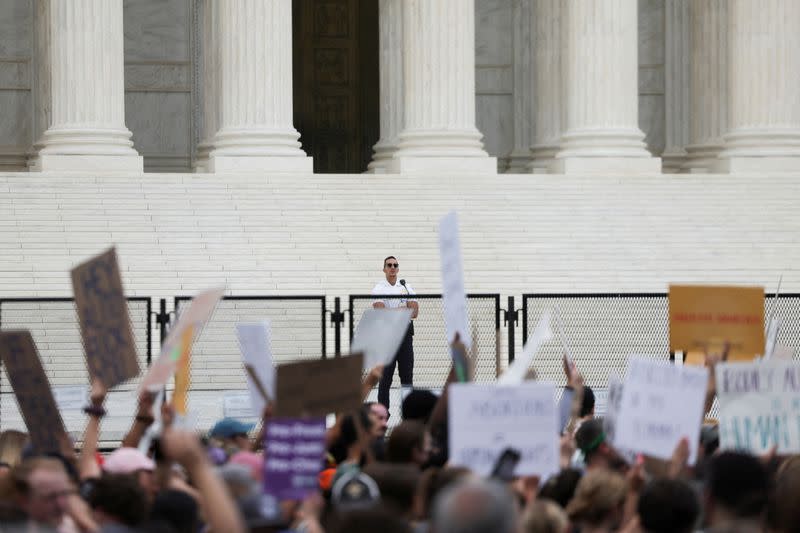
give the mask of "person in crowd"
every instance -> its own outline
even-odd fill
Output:
[[[691,533],[695,529],[700,513],[700,505],[697,494],[685,480],[663,478],[653,480],[646,485],[639,496],[637,512],[641,529],[645,533]]]
[[[770,489],[770,477],[767,469],[760,459],[747,453],[730,451],[724,451],[711,458],[708,467],[704,497],[704,514],[707,525],[712,528],[722,528],[732,524],[757,530],[761,529]]]
[[[550,477],[541,487],[538,496],[539,499],[543,499],[550,500],[558,504],[561,508],[565,508],[574,495],[578,484],[582,476],[582,472],[576,468],[564,468],[555,475]]]
[[[392,463],[374,462],[364,467],[363,472],[374,480],[379,490],[381,497],[381,502],[387,509],[391,510],[398,516],[408,521],[413,520],[416,489],[420,478],[420,471],[417,465]]]
[[[147,497],[136,479],[128,474],[105,474],[95,481],[91,492],[88,497],[88,503],[92,509],[95,520],[101,533],[125,533],[134,531],[146,521],[149,512]]]
[[[627,471],[628,464],[613,447],[607,442],[602,419],[595,418],[583,422],[576,432],[574,440],[577,448],[582,452],[585,466],[587,470],[598,469],[609,469],[621,472]]]
[[[432,531],[436,533],[515,533],[517,529],[517,511],[515,499],[507,487],[493,480],[471,479],[465,482],[456,484],[443,492],[435,501],[432,517]]]
[[[216,423],[209,432],[209,437],[213,440],[218,441],[223,449],[229,457],[240,451],[252,451],[252,442],[249,437],[249,433],[255,428],[255,423],[245,423],[233,418],[224,418]]]
[[[579,482],[573,498],[566,507],[567,514],[571,522],[580,528],[581,533],[605,533],[615,531],[621,526],[624,516],[624,507],[628,491],[625,479],[619,474],[602,467],[595,467],[584,475]]]
[[[798,495],[800,495],[800,456],[796,455],[784,461],[777,473],[767,506],[766,519],[766,530],[770,533],[787,533],[800,530],[800,505],[798,505]]]
[[[368,402],[365,404],[369,411],[370,415],[373,421],[373,435],[375,439],[385,439],[388,427],[389,412],[385,405],[379,402]]]
[[[415,496],[415,515],[418,532],[427,531],[434,503],[439,494],[458,483],[465,481],[472,477],[471,471],[464,467],[430,467],[421,474]]]
[[[562,507],[550,500],[540,500],[531,502],[524,510],[520,519],[520,533],[568,533],[569,520]]]
[[[6,470],[9,470],[20,462],[22,458],[22,452],[29,440],[28,435],[23,432],[15,430],[3,430],[0,434],[0,464],[5,465]]]
[[[386,448],[386,461],[393,463],[411,464],[421,467],[426,464],[429,458],[431,445],[430,440],[430,435],[427,433],[426,428],[421,422],[414,420],[408,420],[402,422],[394,428],[388,440]]]

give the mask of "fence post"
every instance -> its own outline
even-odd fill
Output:
[[[344,321],[344,314],[341,310],[341,297],[334,297],[334,310],[331,316],[331,323],[334,328],[335,352],[335,357],[340,357],[341,353],[341,328]]]
[[[518,316],[518,312],[515,308],[514,296],[509,296],[507,309],[505,312],[505,317],[504,321],[508,332],[508,360],[509,364],[513,363],[515,356],[515,328]]]
[[[160,300],[160,309],[158,313],[155,313],[155,319],[160,329],[160,343],[162,345],[167,335],[167,330],[170,323],[170,315],[166,311],[166,299],[162,298]],[[151,363],[150,354],[149,353],[147,363],[149,367]]]

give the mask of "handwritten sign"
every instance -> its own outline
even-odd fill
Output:
[[[779,454],[800,454],[800,363],[774,360],[755,363],[721,363],[716,366],[717,392],[720,410],[720,446],[724,449],[743,449],[758,454],[768,451],[773,445],[777,445]]]
[[[121,279],[115,247],[72,269],[71,274],[73,289],[87,363],[90,375],[99,379],[109,388],[136,376],[140,373],[133,333]]]
[[[462,263],[458,219],[457,212],[453,211],[441,218],[439,226],[439,240],[444,309],[447,339],[448,344],[452,343],[457,334],[468,350],[472,345]]]
[[[513,475],[548,475],[558,470],[557,438],[558,434],[556,406],[553,400],[555,393],[554,385],[540,382],[527,382],[515,386],[500,386],[491,384],[455,383],[450,385],[448,400],[449,435],[449,456],[452,464],[467,466],[479,475],[488,475],[503,450],[510,447],[521,451],[521,459]]]
[[[275,396],[275,372],[273,364],[271,348],[271,327],[268,319],[253,323],[240,323],[236,325],[238,341],[244,365],[249,365],[253,370],[268,397],[274,400]],[[251,375],[247,373],[248,390],[250,390],[252,405],[257,413],[263,413],[266,406],[266,401],[260,391],[258,385]]]
[[[689,366],[677,366],[664,362],[641,358],[630,358],[623,388],[622,397],[615,429],[615,444],[621,448],[644,453],[660,459],[669,459],[680,439],[684,437],[688,438],[690,446],[689,464],[695,464],[700,428],[703,419],[705,394],[708,380],[708,369]]]
[[[302,500],[310,493],[318,489],[319,483],[318,475],[322,467],[322,461],[325,451],[325,419],[321,417],[308,419],[296,418],[274,418],[267,423],[265,438],[264,485],[265,492],[280,500]]]
[[[0,356],[5,367],[34,448],[40,452],[59,451],[67,438],[64,426],[47,377],[42,366],[37,350],[30,332],[26,330],[0,332]]]
[[[277,366],[276,393],[276,415],[284,417],[315,416],[323,416],[333,412],[348,412],[359,408],[362,402],[361,395],[361,379],[363,360],[362,353],[345,357],[285,364]]]
[[[351,353],[364,353],[364,370],[369,370],[378,365],[388,365],[396,354],[404,338],[410,322],[413,311],[409,308],[402,308],[392,309],[381,308],[365,310],[358,324],[350,349]]]
[[[89,403],[89,389],[83,385],[75,386],[60,386],[52,387],[52,392],[59,411],[72,411],[81,410]]]
[[[170,328],[169,333],[162,346],[160,356],[149,368],[140,385],[140,390],[157,390],[165,384],[173,375],[185,349],[190,349],[191,345],[199,335],[205,323],[209,320],[224,292],[224,288],[214,288],[199,293],[192,301],[188,308],[180,313],[177,323]],[[192,334],[188,348],[184,345],[187,341],[186,331],[191,328]]]
[[[223,416],[229,418],[244,419],[258,417],[252,406],[252,402],[250,393],[246,391],[231,391],[225,393],[223,397]]]
[[[764,289],[759,287],[689,286],[671,285],[669,291],[670,349],[674,351],[703,351],[712,345],[718,350],[724,343],[729,342],[731,346],[729,360],[750,360],[764,351]]]
[[[544,312],[533,333],[523,348],[522,354],[514,360],[514,361],[498,380],[497,383],[503,385],[508,385],[519,384],[523,382],[536,353],[543,344],[552,337],[552,332],[550,326],[550,312]]]

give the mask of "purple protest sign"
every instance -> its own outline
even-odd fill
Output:
[[[321,417],[314,418],[276,418],[268,421],[265,439],[264,484],[265,492],[280,500],[302,500],[320,485],[318,476],[321,469],[325,450],[324,444],[325,434],[325,419]]]

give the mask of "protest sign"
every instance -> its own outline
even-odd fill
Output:
[[[180,313],[177,323],[170,328],[169,333],[162,346],[159,358],[150,366],[141,383],[140,390],[149,390],[153,391],[163,387],[175,372],[179,360],[186,349],[191,349],[191,345],[199,335],[203,327],[210,317],[224,293],[224,288],[214,288],[202,292],[197,295],[186,310]],[[192,334],[187,342],[186,330],[192,328]]]
[[[669,459],[681,438],[686,437],[690,445],[689,465],[696,461],[700,427],[703,419],[705,395],[708,379],[707,369],[690,366],[679,366],[643,358],[630,358],[628,365],[628,370],[624,381],[621,402],[615,428],[615,444],[621,448],[643,453],[662,459]]]
[[[603,427],[607,437],[608,442],[615,444],[616,424],[620,409],[622,400],[623,382],[617,375],[609,375],[608,382],[606,407],[603,419]]]
[[[545,310],[533,333],[526,343],[521,354],[514,361],[496,382],[500,385],[515,385],[523,382],[536,353],[542,345],[552,337],[552,332],[550,326],[550,313]]]
[[[64,426],[47,377],[42,366],[37,350],[30,332],[26,330],[0,332],[0,355],[13,389],[34,448],[39,452],[60,451],[67,438]]]
[[[763,354],[763,359],[768,360],[773,357],[776,346],[778,334],[780,329],[781,323],[780,319],[774,318],[768,323],[766,336],[765,347]]]
[[[369,370],[378,365],[388,365],[396,354],[404,338],[413,314],[413,310],[409,308],[399,308],[395,309],[382,308],[378,309],[368,309],[364,311],[356,329],[350,349],[351,353],[364,353],[364,370]]]
[[[267,402],[260,390],[262,387],[267,397],[271,399],[275,399],[275,372],[273,364],[271,348],[271,334],[270,323],[267,319],[256,323],[240,323],[236,325],[237,335],[243,362],[247,369],[248,365],[252,370],[253,376],[248,371],[247,376],[248,388],[251,395],[252,405],[256,413],[262,413],[266,406]]]
[[[472,345],[462,263],[458,218],[456,211],[452,211],[440,219],[439,230],[439,239],[444,308],[447,340],[450,345],[457,335],[469,351]]]
[[[231,391],[225,393],[223,397],[223,416],[227,418],[234,418],[239,419],[254,418],[258,416],[252,406],[252,398],[250,393],[246,391]]]
[[[521,459],[513,474],[518,476],[533,475],[548,475],[558,470],[557,427],[557,416],[554,401],[555,388],[553,384],[538,382],[526,382],[519,385],[507,386],[467,383],[450,385],[448,397],[449,439],[449,456],[451,464],[466,466],[479,475],[488,475],[500,454],[508,447],[521,451]]]
[[[774,360],[755,363],[719,363],[716,367],[716,382],[720,413],[719,417],[720,445],[722,449],[743,449],[758,454],[766,452],[774,445],[778,446],[777,453],[783,455],[800,453],[800,362]]]
[[[188,393],[190,385],[191,375],[191,348],[194,335],[194,327],[190,326],[184,329],[180,345],[180,354],[176,365],[175,380],[175,387],[173,392],[172,403],[177,414],[184,416],[188,414]]]
[[[71,274],[74,296],[89,373],[92,377],[99,378],[106,387],[110,388],[138,375],[140,371],[137,357],[136,348],[120,274],[115,248],[111,249],[72,269]]]
[[[67,411],[77,411],[81,410],[88,404],[89,398],[89,389],[84,385],[79,385],[75,386],[56,386],[51,389],[57,406],[60,412]]]
[[[712,347],[717,351],[726,343],[730,344],[729,360],[750,360],[764,351],[764,292],[762,287],[691,286],[671,285],[669,291],[669,308],[670,350],[675,351],[704,351]]]
[[[350,356],[285,364],[278,366],[276,370],[276,415],[284,417],[315,416],[323,416],[333,412],[348,412],[359,408],[362,402],[361,394],[362,354],[356,354]]]
[[[304,500],[308,494],[317,490],[319,486],[319,476],[325,451],[325,419],[320,417],[306,419],[300,418],[275,418],[268,421],[265,434],[264,453],[264,491],[280,501],[289,500]]]

